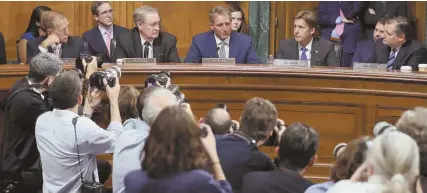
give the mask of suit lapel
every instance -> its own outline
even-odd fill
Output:
[[[143,58],[142,47],[141,42],[141,38],[138,31],[136,27],[135,27],[132,32],[132,34],[134,41],[134,49],[135,55],[132,57],[137,58]]]
[[[109,56],[107,47],[103,38],[103,35],[99,29],[98,25],[97,27],[96,25],[96,31],[93,37],[90,37],[94,39],[95,45],[98,48],[96,49],[101,51],[101,53],[102,53],[108,56]]]
[[[311,51],[311,60],[310,62],[311,66],[315,66],[318,65],[317,62],[318,61],[320,57],[319,56],[319,52],[318,48],[319,50],[320,41],[318,39],[314,38],[313,37],[312,47],[310,53]]]
[[[299,55],[299,49],[298,44],[295,40],[294,38],[291,43],[292,43],[292,47],[295,48],[291,50],[294,50],[290,53],[291,55],[291,59],[295,60],[299,60],[300,56]]]
[[[208,34],[210,34],[208,40],[208,44],[209,52],[213,58],[219,58],[219,56],[217,50],[217,46],[215,38],[215,35],[213,31],[210,31],[212,32]],[[231,41],[230,39],[230,43],[231,45]],[[230,49],[231,51],[231,48]]]
[[[393,65],[396,69],[399,66],[403,66],[401,65],[405,63],[401,60],[406,56],[408,49],[407,51],[408,47],[405,45],[409,42],[405,42],[405,44],[403,44],[398,52],[395,60],[393,64]]]

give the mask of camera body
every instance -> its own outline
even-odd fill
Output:
[[[175,95],[179,104],[184,103],[188,102],[187,101],[184,94],[181,92],[180,91],[179,87],[180,86],[176,85],[173,84],[166,88],[169,90]]]
[[[168,71],[163,71],[157,74],[153,74],[149,75],[145,81],[145,88],[149,87],[150,86],[159,86],[165,88],[167,84],[171,78],[170,72]]]
[[[75,67],[85,74],[86,73],[86,69],[83,64],[83,59],[88,65],[93,60],[92,56],[87,54],[79,54],[79,55],[76,59],[75,63]],[[96,54],[97,67],[100,68],[102,67],[104,61],[103,56],[102,54],[98,54],[97,56]]]
[[[103,71],[99,71],[92,74],[89,79],[89,85],[96,88],[101,90],[105,90],[106,85],[104,85],[103,80],[104,79],[108,80],[107,81],[107,85],[110,87],[113,87],[116,83],[116,78],[120,78],[121,76],[121,72],[120,68],[114,66],[110,68]]]

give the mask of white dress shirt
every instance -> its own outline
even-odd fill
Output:
[[[149,46],[149,50],[148,54],[149,53],[147,58],[153,58],[153,41],[149,42],[151,46]],[[140,34],[142,49],[142,53],[144,54],[145,45],[144,45],[146,41]]]
[[[102,129],[94,122],[88,118],[84,117],[79,117],[76,124],[77,142],[76,144],[74,128],[72,123],[72,119],[79,116],[77,114],[68,110],[61,110],[55,109],[41,115],[37,120],[35,128],[35,132],[37,147],[40,153],[40,158],[42,163],[43,179],[43,193],[57,193],[62,192],[73,193],[80,192],[81,185],[80,170],[85,181],[99,181],[97,171],[96,154],[112,153],[114,148],[114,144],[120,133],[124,130],[122,124],[117,122],[110,123],[107,130]],[[79,165],[76,147],[78,143],[79,148],[81,167]]]
[[[305,46],[306,50],[307,61],[308,60],[310,61],[311,59],[311,53],[312,47],[313,37],[310,42],[306,45],[308,46]],[[301,48],[303,47],[299,42],[298,44],[299,58],[301,58],[302,52]],[[310,64],[310,62],[308,63]]]
[[[61,55],[62,48],[61,50],[62,44],[54,44],[52,45],[51,46],[52,49],[55,53],[55,46],[58,46],[59,48],[59,54],[60,55]],[[41,50],[39,51],[44,53],[49,51],[48,50],[48,49],[43,47],[40,45],[39,44],[38,49]],[[57,55],[54,53],[53,53],[53,54]],[[61,58],[60,56],[59,56],[59,58]]]
[[[227,44],[223,47],[225,47],[226,57],[227,58],[229,58],[229,50],[230,36],[223,41],[224,42]],[[220,56],[220,51],[222,39],[221,41],[215,34],[214,37],[215,35],[216,44],[218,49],[217,50],[218,56]]]
[[[100,26],[98,26],[99,29],[101,34],[102,34],[103,39],[105,44],[107,45],[107,43],[108,37],[106,33],[107,31],[108,30]],[[113,35],[114,31],[113,33],[113,25],[112,25],[108,28],[111,33],[110,41],[111,43],[111,38],[112,40],[114,36]]]

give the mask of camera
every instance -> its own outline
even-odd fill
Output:
[[[391,131],[395,131],[398,129],[395,126],[387,122],[383,121],[376,123],[373,128],[373,133],[375,137],[376,137],[384,133],[386,133]]]
[[[187,101],[184,94],[180,92],[179,87],[178,85],[170,85],[167,89],[171,91],[173,95],[174,94],[175,95],[179,104],[184,103],[188,102]]]
[[[109,86],[109,87],[113,87],[116,83],[116,78],[120,78],[121,76],[121,72],[120,68],[114,66],[110,68],[103,71],[99,71],[92,74],[89,79],[89,85],[96,88],[101,90],[105,90],[106,85],[104,85],[103,80],[104,79],[106,79]]]
[[[161,72],[157,74],[153,74],[149,75],[145,81],[145,88],[149,87],[150,86],[162,86],[160,87],[166,88],[167,83],[168,83],[171,78],[171,75],[169,71],[161,71]]]
[[[76,58],[75,67],[85,74],[87,66],[86,65],[86,69],[83,64],[83,59],[88,65],[91,61],[92,63],[93,57],[91,55],[85,54],[78,54],[80,55]],[[97,56],[96,54],[97,67],[100,68],[102,67],[104,59],[102,54],[98,54]]]

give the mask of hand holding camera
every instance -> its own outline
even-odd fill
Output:
[[[216,148],[216,142],[215,138],[213,134],[210,126],[204,123],[200,123],[199,126],[201,130],[201,137],[200,135],[201,141],[207,153],[211,159],[212,162],[216,162],[218,159],[219,161]]]
[[[229,131],[231,133],[232,133],[239,130],[240,125],[238,121],[234,120],[231,120],[231,125]]]
[[[91,78],[89,77],[98,70],[97,62],[97,58],[94,56],[92,56],[90,60],[88,59],[82,59],[82,61],[83,69],[87,69],[82,73],[85,73],[85,78],[87,79]]]
[[[280,143],[280,140],[281,136],[286,129],[285,122],[283,120],[279,119],[278,118],[276,124],[274,128],[274,132],[276,133],[277,138],[277,142]]]
[[[118,101],[120,90],[119,78],[118,77],[114,77],[114,81],[108,80],[105,77],[103,80],[103,84],[105,88],[106,92],[107,95],[110,101],[110,105],[112,103],[118,103]]]

